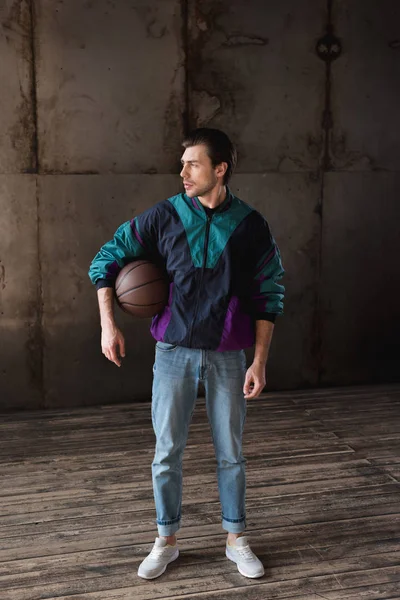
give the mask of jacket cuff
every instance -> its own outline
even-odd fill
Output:
[[[95,284],[96,290],[98,290],[105,287],[114,287],[115,283],[113,280],[105,279],[98,279]]]
[[[260,312],[259,313],[255,313],[255,320],[264,320],[269,321],[273,323],[275,323],[275,322],[277,315],[276,313]]]

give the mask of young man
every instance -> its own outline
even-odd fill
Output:
[[[162,262],[170,279],[169,304],[152,320],[151,333],[157,341],[152,396],[152,419],[156,442],[152,472],[158,534],[151,553],[139,566],[138,576],[148,579],[158,577],[179,554],[176,537],[181,518],[182,482],[182,459],[200,380],[205,386],[207,412],[211,427],[217,463],[218,484],[222,511],[222,526],[227,532],[226,556],[237,564],[239,572],[246,577],[257,578],[264,574],[263,565],[251,550],[245,535],[245,460],[242,453],[242,436],[246,413],[246,401],[259,396],[266,384],[265,371],[276,315],[282,313],[284,287],[277,283],[284,273],[278,248],[262,215],[232,194],[227,185],[236,163],[236,151],[228,137],[217,129],[200,128],[184,139],[181,174],[185,192],[161,202],[119,227],[112,241],[105,244],[92,262],[89,274],[98,291],[102,331],[102,351],[109,360],[120,366],[125,353],[124,336],[115,323],[113,313],[113,285],[119,270],[130,261],[143,256]],[[247,371],[244,349],[255,344],[254,361]]]

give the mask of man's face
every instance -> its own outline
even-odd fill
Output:
[[[217,176],[218,166],[214,169],[210,158],[207,153],[207,149],[205,145],[202,144],[187,148],[181,158],[182,168],[180,175],[182,178],[186,194],[190,197],[203,196],[210,192],[215,187],[218,182],[219,177]]]

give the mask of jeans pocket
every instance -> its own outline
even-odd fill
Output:
[[[176,350],[177,346],[178,347],[176,344],[172,344],[164,342],[157,341],[156,346],[157,349],[164,352],[170,352]]]

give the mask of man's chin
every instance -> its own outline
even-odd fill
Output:
[[[196,190],[193,188],[186,189],[185,187],[185,193],[189,198],[193,198],[193,197],[197,196]]]

